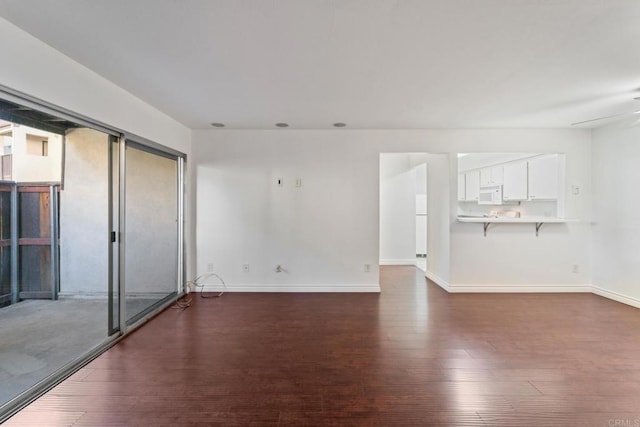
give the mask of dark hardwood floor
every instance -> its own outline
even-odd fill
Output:
[[[384,267],[381,274],[382,294],[227,294],[218,299],[196,299],[187,311],[167,310],[8,421],[7,425],[86,426],[212,425],[263,426],[384,425],[591,426],[640,426],[640,310],[588,294],[447,294],[412,267]]]

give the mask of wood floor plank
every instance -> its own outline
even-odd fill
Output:
[[[381,267],[381,294],[276,294],[228,293],[218,300],[195,297],[189,309],[165,311],[9,420],[7,426],[177,426],[184,425],[254,426],[409,426],[413,425],[482,426],[633,425],[640,417],[640,311],[591,294],[448,294],[427,280],[414,267]]]

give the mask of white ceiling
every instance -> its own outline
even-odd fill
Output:
[[[640,109],[640,92],[640,0],[67,0],[0,0],[0,15],[64,53],[190,127],[211,129],[210,122],[223,122],[229,128],[274,128],[275,122],[288,122],[292,128],[317,129],[330,128],[333,122],[346,122],[349,128],[440,128],[569,127],[573,122]],[[585,126],[606,124],[600,120]]]

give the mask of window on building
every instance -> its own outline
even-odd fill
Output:
[[[37,135],[27,134],[27,139],[26,150],[28,155],[42,156],[44,157],[48,156],[48,137]]]

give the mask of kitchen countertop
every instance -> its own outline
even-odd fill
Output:
[[[577,219],[569,219],[553,217],[519,217],[521,218],[503,217],[467,216],[462,215],[457,217],[457,222],[468,223],[478,223],[483,224],[484,234],[485,238],[487,235],[487,231],[490,225],[495,223],[512,224],[535,224],[535,233],[538,237],[541,226],[546,223],[560,223],[577,222]]]
[[[457,219],[459,222],[476,223],[559,223],[574,222],[578,219],[570,219],[551,217],[523,217],[519,218],[505,217],[491,217],[469,216],[458,216]]]

